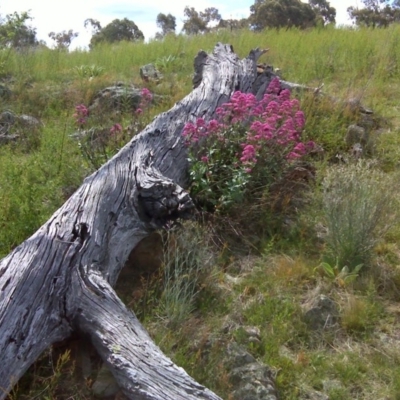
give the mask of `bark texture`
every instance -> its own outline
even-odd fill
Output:
[[[4,399],[12,387],[38,357],[53,343],[65,339],[76,329],[87,334],[128,398],[169,400],[215,399],[219,397],[193,380],[183,369],[173,364],[152,341],[133,313],[121,301],[113,290],[120,272],[133,248],[146,236],[170,220],[187,217],[193,209],[193,203],[184,188],[187,182],[187,156],[181,133],[185,123],[200,117],[209,119],[214,116],[216,108],[228,100],[235,91],[250,92],[261,96],[272,76],[270,72],[257,75],[257,60],[264,51],[252,50],[247,58],[240,60],[229,45],[217,44],[211,55],[201,51],[195,60],[194,90],[167,112],[161,114],[107,163],[88,178],[70,199],[33,235],[0,262],[0,399]]]

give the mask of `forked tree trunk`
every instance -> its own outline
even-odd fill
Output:
[[[112,372],[123,391],[129,399],[160,399],[164,400],[219,399],[217,395],[196,382],[161,352],[134,315],[120,300],[113,289],[120,271],[133,248],[145,237],[171,219],[184,218],[190,214],[194,205],[183,188],[187,182],[187,154],[181,136],[184,124],[198,117],[213,118],[217,107],[229,100],[234,91],[253,92],[261,96],[272,76],[269,71],[257,75],[256,61],[264,51],[254,49],[246,59],[240,60],[229,45],[217,44],[211,56],[201,50],[195,60],[194,90],[168,112],[161,114],[104,166],[87,178],[73,196],[33,235],[0,262],[0,399],[4,399],[13,386],[42,352],[55,342],[67,339],[75,329],[89,335],[98,352]]]

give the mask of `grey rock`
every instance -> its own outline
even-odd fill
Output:
[[[21,136],[17,135],[1,134],[0,135],[0,145],[7,144],[11,142],[16,142],[19,138]]]
[[[228,363],[231,367],[235,368],[245,366],[243,365],[250,364],[256,362],[255,358],[249,353],[241,346],[236,343],[232,343],[230,344],[229,344],[227,349],[228,357]]]
[[[9,124],[11,125],[15,123],[16,119],[16,117],[14,113],[10,111],[5,111],[0,114],[0,123],[2,124],[4,123]]]
[[[274,388],[272,391],[268,388],[258,385],[256,386],[249,383],[243,387],[233,392],[233,398],[236,400],[275,400],[277,399]]]
[[[89,108],[92,111],[98,109],[110,111],[115,110],[120,110],[124,108],[136,109],[139,105],[141,100],[141,90],[137,88],[132,85],[121,82],[118,82],[114,85],[106,88],[98,92]]]
[[[15,122],[15,114],[9,111],[5,111],[0,114],[0,136],[7,136],[9,133],[10,128]]]
[[[89,146],[92,151],[102,149],[106,146],[109,141],[111,136],[109,128],[93,127],[86,130],[77,131],[70,135],[69,136],[74,139],[78,140],[82,144]]]
[[[146,82],[153,81],[159,82],[163,77],[163,76],[158,70],[155,66],[154,64],[146,64],[140,68],[140,75],[142,79]]]
[[[42,124],[39,120],[34,117],[27,115],[21,115],[19,116],[10,111],[3,111],[0,115],[0,145],[11,143],[27,137],[26,133],[32,133],[35,129],[40,127]],[[29,128],[25,133],[24,128]]]
[[[359,98],[349,98],[344,102],[344,106],[350,111],[355,114],[358,113],[366,114],[370,115],[373,114],[373,110],[369,109],[365,107],[361,104],[361,99]]]
[[[242,328],[244,332],[250,340],[251,338],[255,338],[256,339],[261,340],[261,333],[259,328],[252,326],[246,326]]]
[[[27,115],[23,115],[25,114],[18,116],[18,120],[19,124],[25,127],[37,127],[41,125],[41,123],[37,118]]]
[[[296,362],[297,356],[286,346],[282,345],[279,349],[279,355],[293,362]]]
[[[300,399],[303,400],[329,400],[329,396],[322,392],[317,391],[313,390],[310,390],[306,393],[302,395],[301,395]]]
[[[226,273],[224,276],[224,279],[226,283],[233,285],[238,285],[242,283],[243,279],[242,277],[238,277],[232,276]]]
[[[312,300],[307,307],[304,313],[304,320],[311,330],[318,331],[332,328],[338,325],[339,319],[339,314],[337,306],[335,302],[331,299],[324,295],[319,295]]]
[[[375,130],[381,126],[382,121],[379,120],[379,118],[375,118],[373,115],[369,114],[361,114],[361,115],[358,121],[357,120],[357,125],[362,127],[364,128],[368,131]]]
[[[6,99],[8,98],[12,95],[12,91],[6,86],[2,84],[0,84],[0,98]]]
[[[347,146],[350,147],[358,143],[362,145],[366,145],[368,141],[368,134],[365,128],[362,127],[357,125],[350,125],[347,130],[345,137],[345,141]]]
[[[357,143],[353,145],[350,150],[350,153],[353,158],[357,160],[361,158],[363,154],[363,148],[361,144],[359,143]]]
[[[260,329],[256,327],[250,326],[237,326],[236,324],[235,329],[235,336],[240,339],[237,340],[242,344],[246,343],[250,343],[259,344],[261,343],[261,336]]]
[[[324,392],[328,392],[332,390],[336,390],[344,388],[343,387],[340,381],[333,379],[327,379],[322,382]]]
[[[230,371],[229,378],[234,390],[232,394],[235,400],[277,400],[277,394],[274,385],[274,381],[271,370],[266,366],[256,361],[255,358],[242,347],[236,343],[231,343],[227,349],[228,356],[226,361],[226,365]]]

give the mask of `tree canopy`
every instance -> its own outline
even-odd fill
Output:
[[[213,7],[207,8],[202,12],[196,11],[194,7],[190,7],[186,6],[184,10],[184,17],[185,15],[184,23],[182,31],[188,34],[196,34],[208,32],[210,28],[209,24],[214,21],[217,22],[221,20],[221,16],[218,10]]]
[[[216,27],[218,29],[223,28],[232,30],[243,29],[249,28],[249,19],[247,18],[244,18],[240,19],[221,19]]]
[[[336,12],[335,8],[331,7],[327,0],[310,0],[309,4],[304,3],[300,0],[256,0],[254,4],[250,7],[251,14],[249,19],[251,27],[256,31],[261,30],[267,27],[276,28],[291,27],[306,28],[314,26],[319,22],[323,24],[335,22]]]
[[[330,6],[330,3],[326,0],[309,0],[309,3],[311,7],[316,14],[317,18],[317,22],[321,22],[324,25],[331,23],[335,23],[336,21],[336,10],[334,7]]]
[[[350,17],[358,26],[378,27],[386,27],[392,23],[400,21],[400,0],[391,1],[389,0],[362,0],[364,6],[363,8],[353,7],[349,7],[347,10]]]
[[[137,41],[144,40],[144,36],[142,32],[134,22],[126,18],[122,19],[116,19],[104,27],[102,27],[98,20],[90,19],[86,19],[84,25],[86,27],[90,25],[92,26],[93,34],[90,43],[91,48],[98,44],[103,42],[107,42],[111,43],[125,40],[128,41]]]
[[[14,13],[6,15],[6,17],[0,21],[0,45],[3,47],[9,47],[20,48],[34,46],[40,44],[36,37],[36,29],[29,25],[28,22],[33,19],[29,14],[29,12],[21,12],[23,13],[14,12]]]
[[[77,37],[79,34],[71,29],[68,31],[64,31],[66,30],[57,33],[55,32],[51,32],[48,34],[49,38],[50,38],[55,41],[57,50],[58,49],[68,49],[73,39]]]
[[[175,33],[176,25],[176,17],[170,14],[167,15],[160,12],[157,16],[156,22],[157,26],[161,29],[161,32],[158,32],[156,35],[157,38],[163,37],[171,33]]]

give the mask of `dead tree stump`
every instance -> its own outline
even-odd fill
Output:
[[[184,188],[187,183],[187,152],[181,136],[184,124],[199,117],[210,119],[215,115],[216,108],[229,100],[234,91],[251,92],[261,97],[273,75],[270,71],[257,74],[257,61],[263,50],[253,50],[247,58],[240,60],[229,45],[217,44],[212,54],[200,52],[195,60],[194,90],[170,110],[161,114],[107,163],[86,179],[72,197],[34,234],[0,262],[0,399],[4,399],[13,386],[32,364],[52,343],[67,339],[75,329],[88,335],[102,358],[112,372],[126,396],[131,399],[174,400],[215,399],[219,397],[195,381],[161,352],[134,315],[120,300],[113,289],[120,271],[132,250],[142,239],[171,220],[188,217],[193,209],[193,203]]]

